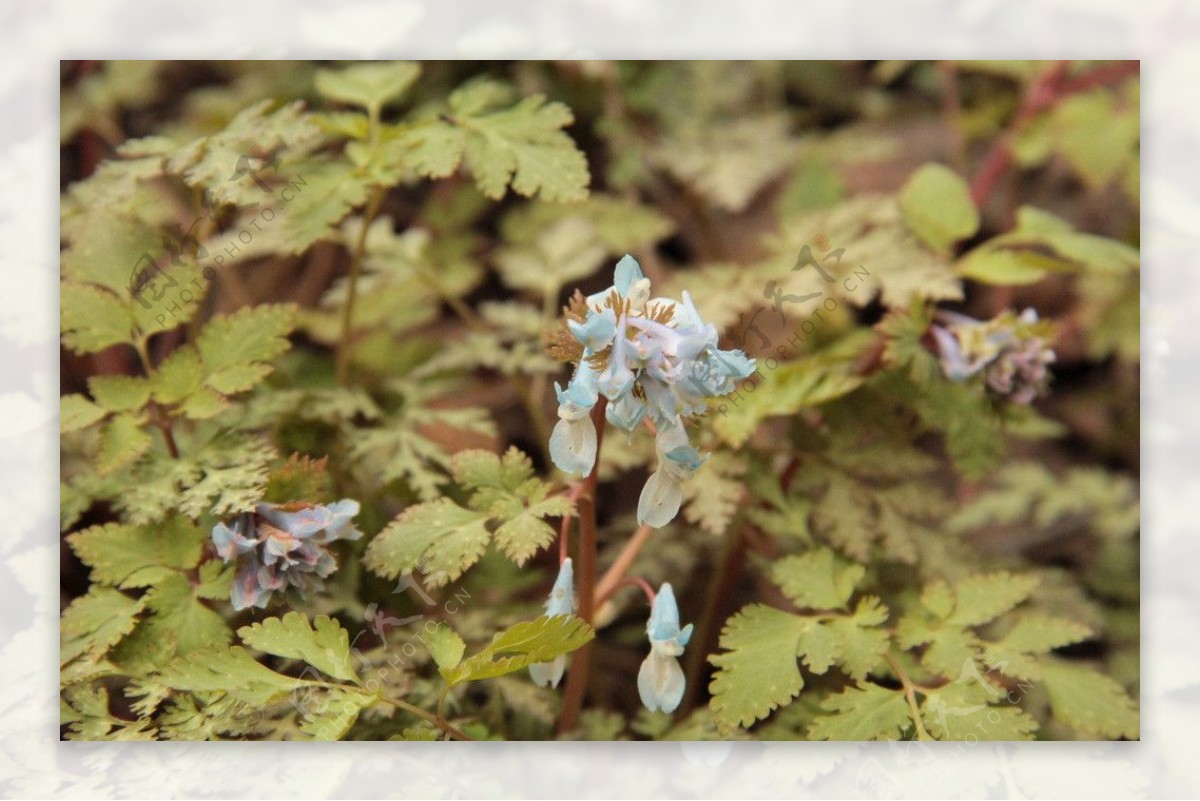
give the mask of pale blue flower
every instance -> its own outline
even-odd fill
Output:
[[[682,503],[682,484],[689,479],[705,460],[695,448],[688,444],[686,433],[680,423],[671,426],[660,428],[656,440],[656,450],[658,454],[658,465],[644,486],[639,498],[637,522],[657,528],[664,526],[676,516]]]
[[[695,450],[676,451],[689,444],[680,419],[705,413],[709,399],[733,392],[736,382],[754,373],[756,363],[739,350],[719,350],[717,327],[703,321],[689,293],[683,291],[681,300],[650,298],[650,283],[633,257],[626,255],[615,265],[613,286],[585,298],[586,318],[567,320],[568,330],[583,347],[582,358],[566,390],[558,388],[559,420],[551,434],[550,451],[554,464],[567,473],[587,476],[594,467],[597,437],[587,413],[602,395],[607,398],[606,421],[630,433],[644,420],[649,419],[659,431],[669,430],[670,448],[659,443],[659,465],[643,490],[639,505],[639,518],[656,526],[665,525],[678,511],[682,498],[682,484],[703,461]],[[607,351],[607,360],[599,373],[593,368],[594,356]]]
[[[635,283],[644,279],[644,275],[638,262],[631,256],[627,254],[618,261],[614,269],[614,287],[623,297],[628,296]]]
[[[575,606],[572,559],[568,558],[563,561],[545,607],[546,615],[550,617],[569,615],[574,614]],[[564,674],[566,662],[566,655],[560,655],[550,662],[536,663],[529,666],[530,675],[535,684],[542,687],[556,687]]]
[[[646,404],[631,393],[620,397],[615,401],[608,404],[606,408],[606,418],[609,423],[624,431],[632,433],[645,417],[646,411]]]
[[[567,321],[568,328],[572,334],[585,348],[585,352],[592,353],[599,352],[612,343],[616,330],[616,318],[612,309],[606,307],[601,312],[590,314],[585,321],[581,323],[571,319]]]
[[[635,376],[627,361],[628,341],[626,337],[626,316],[622,315],[619,321],[607,365],[597,378],[597,388],[610,401],[614,401],[632,390],[635,380]]]
[[[568,473],[583,476],[590,474],[594,466],[598,444],[597,434],[590,416],[590,408],[586,408],[570,403],[562,403],[558,411],[559,419],[552,432],[549,444],[551,457],[558,468]]]
[[[678,607],[672,587],[669,583],[663,583],[654,599],[647,627],[647,633],[651,647],[650,653],[642,663],[638,676],[638,690],[642,703],[651,711],[673,712],[681,702],[685,688],[685,677],[677,658],[682,655],[693,631],[692,623],[680,629]]]

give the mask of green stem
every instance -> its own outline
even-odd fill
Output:
[[[902,685],[905,697],[910,710],[910,715],[914,722],[918,741],[932,741],[933,739],[925,729],[916,700],[917,687],[910,679],[894,656],[888,652],[886,659]]]
[[[605,421],[606,399],[602,397],[591,412],[591,419],[596,430],[597,444],[595,461],[591,473],[586,477],[578,505],[579,532],[577,554],[577,575],[579,588],[579,617],[589,624],[593,624],[595,611],[597,545],[595,500]],[[577,730],[587,686],[593,640],[573,653],[564,693],[563,706],[558,727],[559,735]]]
[[[348,384],[351,347],[351,330],[358,279],[361,273],[368,231],[378,212],[384,196],[384,187],[376,187],[369,198],[352,254],[348,278],[348,290],[347,297],[343,306],[339,339],[336,354],[336,374],[338,384],[344,386]]]
[[[173,459],[180,459],[180,453],[173,434],[173,430],[171,420],[155,402],[152,406],[152,421],[162,434],[167,451]],[[148,380],[152,374],[152,364],[148,347],[148,337],[138,337],[134,344],[143,373]]]
[[[435,715],[412,704],[402,700],[388,698],[380,696],[380,700],[412,714],[430,723],[449,735],[463,741],[470,741],[474,739],[448,722],[440,715]],[[439,700],[439,709],[443,701]]]

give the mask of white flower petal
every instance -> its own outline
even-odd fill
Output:
[[[638,507],[638,524],[647,524],[655,528],[661,528],[671,521],[679,511],[682,501],[682,492],[680,483],[665,471],[661,469],[655,471],[647,481],[640,495]]]
[[[639,670],[638,679],[639,695],[644,705],[651,711],[673,712],[678,706],[682,699],[685,687],[685,676],[676,658],[652,652],[643,662]]]

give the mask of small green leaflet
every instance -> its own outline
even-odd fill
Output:
[[[194,692],[226,692],[247,703],[266,704],[304,686],[304,681],[278,674],[256,661],[246,649],[239,646],[214,645],[175,659],[160,672],[158,679],[165,685],[173,689]]]
[[[85,654],[94,659],[99,659],[136,626],[139,613],[142,609],[142,603],[114,589],[95,585],[87,594],[75,599],[64,612],[60,624],[60,632],[62,639],[60,658],[63,664]]]
[[[1052,272],[1074,272],[1112,276],[1135,273],[1141,264],[1139,251],[1126,243],[1100,236],[1078,232],[1067,222],[1036,207],[1024,206],[1017,212],[1017,224],[1011,232],[990,239],[961,258],[956,266],[960,275],[988,284],[1003,285],[1022,285],[1036,283]]]
[[[830,697],[823,702],[822,706],[835,714],[817,717],[808,730],[809,738],[817,740],[861,741],[868,740],[898,740],[912,725],[909,708],[902,692],[885,688],[874,684],[868,684],[860,688],[851,687],[839,694]]]
[[[854,590],[865,574],[865,568],[842,559],[828,548],[815,548],[803,554],[786,557],[773,565],[771,570],[772,578],[798,606],[814,609],[841,609],[846,606]]]
[[[939,164],[925,164],[912,175],[901,190],[898,201],[906,223],[926,244],[936,251],[943,252],[949,251],[955,242],[971,237],[979,227],[979,216],[964,180],[949,168]]]
[[[462,451],[451,459],[451,470],[460,485],[473,491],[466,509],[447,497],[410,507],[372,540],[362,560],[369,569],[391,580],[423,563],[428,574],[426,581],[433,586],[441,586],[453,581],[480,558],[491,540],[512,560],[523,565],[531,555],[550,544],[557,532],[543,518],[567,514],[573,507],[563,495],[549,496],[549,484],[534,476],[530,458],[513,447],[502,458],[483,450]]]
[[[413,127],[402,139],[411,146],[407,154],[420,175],[435,178],[447,177],[465,161],[482,193],[492,199],[500,199],[509,185],[518,194],[550,201],[571,201],[585,199],[590,178],[585,158],[568,135],[561,130],[574,121],[569,107],[557,102],[547,102],[544,96],[532,95],[506,108],[500,107],[512,101],[509,88],[494,81],[478,80],[463,86],[450,95],[448,113]]]
[[[315,85],[318,92],[328,99],[373,110],[375,114],[386,105],[400,100],[420,75],[420,65],[413,62],[390,62],[386,63],[361,63],[339,70],[319,69],[315,77]]]
[[[223,645],[229,642],[232,632],[221,615],[203,603],[198,591],[183,574],[174,573],[156,584],[148,591],[144,599],[145,606],[152,613],[141,624],[145,631],[139,633],[149,641],[157,641],[169,636],[174,638],[177,654],[183,656],[215,644]]]
[[[91,577],[94,582],[125,588],[149,586],[179,571],[195,567],[200,558],[202,546],[208,536],[183,516],[175,515],[163,523],[140,526],[114,523],[89,528],[71,535],[67,540],[80,559],[92,569]]]
[[[311,624],[303,614],[292,610],[281,618],[270,618],[240,629],[238,633],[245,644],[264,652],[287,658],[301,659],[331,677],[344,681],[358,682],[359,678],[352,665],[348,633],[336,621],[325,615],[316,615]]]
[[[465,644],[459,635],[447,625],[439,622],[431,628],[427,626],[423,628],[418,635],[419,639],[428,647],[435,662],[441,670],[453,670],[461,661],[465,652]]]
[[[492,643],[479,652],[450,668],[442,668],[442,673],[451,687],[467,682],[501,676],[517,671],[536,663],[549,661],[578,649],[593,639],[596,634],[593,629],[576,616],[562,615],[553,617],[542,616],[532,621],[519,623],[495,636]]]
[[[1045,688],[1054,717],[1083,734],[1108,738],[1138,739],[1140,727],[1138,707],[1121,686],[1111,678],[1088,666],[1057,659],[1048,659],[1042,662],[1042,684]]]

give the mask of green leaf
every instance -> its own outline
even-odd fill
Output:
[[[163,523],[141,526],[114,523],[101,526],[94,526],[71,535],[67,540],[80,559],[92,569],[91,578],[93,582],[126,588],[149,586],[179,571],[194,568],[200,559],[202,547],[207,538],[204,532],[181,515],[174,515]]]
[[[710,684],[711,707],[719,723],[727,727],[751,725],[754,721],[764,719],[774,710],[790,702],[804,686],[796,656],[799,641],[806,622],[797,616],[762,605],[753,605],[745,608],[727,622],[721,634],[720,646],[728,652],[710,656],[709,661],[718,668]]]
[[[898,740],[912,724],[909,708],[902,692],[888,689],[874,684],[868,684],[860,688],[851,687],[836,695],[831,696],[822,702],[822,707],[834,713],[817,717],[808,730],[809,738],[815,740],[859,741],[870,740]]]
[[[877,598],[869,596],[860,599],[852,616],[832,618],[825,624],[837,642],[837,662],[845,673],[857,681],[864,681],[868,674],[877,668],[890,644],[890,635],[881,626],[888,620],[888,610]]]
[[[955,595],[949,584],[940,580],[931,583],[924,588],[920,596],[921,604],[939,618],[947,618],[954,609]]]
[[[114,589],[94,585],[86,595],[76,598],[64,612],[60,624],[62,639],[60,658],[63,664],[85,653],[93,659],[99,659],[135,628],[142,603]]]
[[[121,375],[95,375],[88,379],[89,390],[99,405],[111,412],[134,411],[141,409],[150,399],[151,385],[145,378]]]
[[[1079,272],[1115,276],[1125,275],[1137,270],[1140,262],[1140,255],[1137,249],[1117,240],[1076,231],[1064,220],[1035,207],[1023,206],[1017,211],[1017,224],[1011,232],[994,237],[962,257],[956,266],[959,274],[988,284],[1010,285],[1030,284],[1040,280],[1049,272]]]
[[[60,397],[60,433],[68,433],[88,427],[102,419],[107,415],[106,411],[80,394],[68,394]]]
[[[154,399],[163,404],[176,404],[200,390],[204,377],[204,370],[197,352],[193,347],[180,347],[171,353],[156,369],[150,379]]]
[[[501,231],[507,243],[528,245],[537,242],[546,229],[566,219],[576,219],[588,225],[588,238],[593,239],[605,248],[608,255],[621,255],[652,246],[672,233],[674,225],[671,219],[653,208],[616,195],[593,193],[585,200],[568,204],[536,202],[522,205],[505,215],[501,222]]]
[[[946,620],[949,626],[975,626],[987,623],[1026,600],[1037,586],[1039,580],[1033,575],[1016,575],[1005,572],[971,576],[955,585],[955,609]]]
[[[101,432],[99,450],[96,456],[96,470],[102,475],[116,471],[133,463],[151,447],[152,440],[149,434],[142,429],[143,419],[125,412],[114,416],[107,421]]]
[[[789,114],[776,111],[765,111],[758,113],[741,112],[735,117],[713,120],[702,126],[694,125],[683,127],[650,150],[649,157],[656,165],[660,165],[723,211],[738,213],[744,210],[765,186],[795,162],[795,140],[791,134],[792,121]]]
[[[927,244],[936,251],[947,252],[954,243],[972,236],[979,228],[979,216],[965,181],[951,169],[939,164],[925,164],[912,175],[901,190],[898,200],[906,224]]]
[[[562,103],[546,101],[543,95],[533,95],[508,108],[497,108],[508,101],[509,90],[503,85],[489,80],[478,80],[463,86],[450,95],[448,115],[415,128],[403,137],[413,147],[408,153],[420,175],[436,178],[448,176],[465,160],[481,192],[489,198],[500,199],[509,185],[519,195],[551,201],[570,201],[585,199],[590,178],[585,158],[568,135],[561,130],[573,122],[572,112]]]
[[[196,590],[185,576],[177,573],[160,580],[149,590],[144,599],[146,607],[153,613],[143,623],[146,637],[152,640],[168,636],[175,637],[176,653],[183,656],[214,644],[224,645],[230,640],[231,632],[223,617],[202,603],[198,597]]]
[[[290,305],[261,305],[242,309],[232,314],[215,318],[206,325],[197,340],[197,349],[206,373],[205,383],[211,388],[226,395],[248,390],[273,369],[273,361],[290,347],[287,337],[295,326],[295,308]]]
[[[829,310],[832,298],[862,308],[878,297],[887,308],[908,308],[914,299],[935,300],[961,300],[962,287],[946,254],[927,247],[907,226],[895,196],[857,195],[828,209],[811,213],[787,221],[780,236],[769,240],[772,255],[757,267],[759,303],[767,280],[775,280],[782,293],[801,297],[822,292],[823,299],[808,300],[807,305],[794,303],[783,306],[788,312],[811,317],[815,326],[827,325],[816,318],[816,311]],[[811,266],[800,266],[798,258],[806,244],[814,260],[818,260],[831,281]],[[821,234],[834,249],[826,253],[811,248]]]
[[[850,393],[863,384],[863,377],[855,374],[853,363],[838,362],[819,356],[783,363],[774,370],[765,371],[749,379],[745,387],[739,390],[741,397],[737,404],[723,398],[714,404],[713,427],[722,438],[733,447],[741,447],[762,421],[773,416],[792,416],[802,409],[824,404]]]
[[[406,380],[393,384],[402,403],[396,413],[381,421],[377,427],[354,429],[349,437],[351,456],[364,484],[371,487],[403,479],[422,500],[432,500],[444,494],[440,488],[448,481],[443,469],[449,466],[450,457],[440,439],[432,438],[431,430],[456,429],[460,431],[495,436],[495,428],[487,409],[477,407],[449,408],[434,404],[434,398],[443,398],[450,390],[450,384],[443,380]]]
[[[556,295],[560,288],[594,273],[604,262],[607,250],[597,237],[591,223],[576,217],[566,217],[552,223],[541,229],[532,243],[501,248],[496,255],[496,263],[504,282],[513,289],[535,291],[543,296]]]
[[[738,456],[725,451],[717,451],[706,460],[703,468],[681,486],[684,502],[683,513],[686,520],[715,535],[722,535],[727,531],[743,500],[746,496],[746,463]]]
[[[1140,725],[1138,707],[1120,685],[1111,678],[1087,666],[1058,659],[1050,659],[1042,662],[1042,685],[1046,691],[1054,718],[1085,734],[1114,738],[1138,739]]]
[[[994,696],[977,683],[955,682],[926,693],[920,707],[921,716],[928,732],[939,740],[972,741],[1010,741],[1031,740],[1038,727],[1037,722],[1016,705],[1003,705],[1004,695],[998,688]]]
[[[781,191],[778,203],[778,213],[781,219],[805,212],[828,208],[844,198],[846,191],[845,183],[839,172],[832,166],[823,160],[811,156],[802,160]]]
[[[93,688],[82,685],[65,688],[63,693],[65,705],[70,711],[63,716],[62,723],[71,723],[69,739],[84,740],[148,741],[155,739],[153,727],[150,720],[127,721],[113,716],[109,711],[109,700],[107,688]]]
[[[235,566],[231,564],[227,565],[218,560],[212,560],[202,563],[198,572],[199,583],[195,587],[197,597],[212,600],[222,600],[230,598],[232,583],[235,573]]]
[[[1024,653],[1037,654],[1047,653],[1052,650],[1083,641],[1092,636],[1092,631],[1088,626],[1068,619],[1036,613],[1022,616],[1001,640],[1004,646]]]
[[[98,352],[113,345],[131,343],[135,326],[133,316],[126,302],[113,293],[94,286],[63,282],[60,286],[60,327],[64,345],[77,353],[84,354]]]
[[[814,609],[844,609],[854,590],[865,574],[865,568],[842,559],[826,548],[817,548],[803,554],[787,557],[775,563],[771,570],[772,578],[798,606]]]
[[[495,636],[490,645],[451,669],[441,671],[451,687],[467,682],[500,676],[515,672],[536,663],[549,661],[578,649],[593,639],[595,635],[594,629],[572,614],[551,617],[543,616],[533,621],[519,623]]]
[[[249,704],[264,705],[304,686],[304,681],[281,675],[258,663],[247,650],[239,646],[213,645],[174,660],[162,670],[157,679],[172,689],[198,693],[211,692],[226,692]]]
[[[495,545],[521,566],[536,552],[550,544],[558,534],[543,518],[564,515],[573,509],[571,502],[563,496],[548,497],[549,485],[533,476],[532,462],[527,455],[513,446],[501,458],[490,452],[477,450],[462,451],[451,459],[450,467],[458,483],[475,491],[470,500],[471,508],[487,512],[499,525],[495,532]]]
[[[427,566],[429,585],[442,586],[456,579],[482,556],[491,537],[486,525],[489,516],[484,512],[463,508],[446,497],[435,501],[411,506],[371,541],[363,557],[364,564],[372,571],[391,580],[411,570],[421,561]]]
[[[387,105],[401,99],[421,73],[420,65],[414,62],[391,62],[387,63],[362,63],[338,70],[321,69],[316,72],[315,85],[318,92],[325,97],[335,101],[378,111]]]
[[[167,168],[172,172],[181,174],[188,185],[206,190],[214,201],[224,204],[252,205],[270,197],[256,183],[275,172],[274,168],[265,166],[257,172],[247,167],[247,159],[252,162],[262,161],[264,155],[277,151],[284,151],[290,156],[300,155],[320,142],[320,130],[308,117],[300,100],[270,111],[275,100],[264,100],[241,111],[219,133],[197,139],[182,148],[167,161]]]
[[[291,253],[302,254],[312,243],[325,239],[339,240],[339,235],[334,229],[351,211],[367,202],[373,181],[370,175],[348,160],[314,160],[304,162],[301,166],[304,182],[302,191],[297,191],[282,213],[287,214],[283,222],[286,234],[286,244]]]
[[[1001,249],[989,243],[966,254],[958,263],[958,271],[960,275],[987,284],[1005,286],[1016,286],[1034,284],[1043,279],[1049,270],[1058,267],[1059,263],[1049,259],[1042,258],[1034,251],[1024,251],[1020,249]]]
[[[1041,656],[1059,648],[1087,640],[1093,636],[1092,628],[1079,622],[1038,612],[1032,612],[1020,616],[1015,623],[998,642],[982,643],[984,660],[989,670],[995,671],[1012,678],[1038,681],[1042,680]]]
[[[261,651],[286,658],[301,659],[331,677],[345,681],[359,682],[358,677],[352,665],[348,633],[333,619],[325,615],[316,615],[311,626],[306,615],[293,611],[280,618],[270,618],[240,629],[238,633],[244,643]]]
[[[979,655],[980,643],[978,639],[971,631],[962,628],[933,626],[927,630],[931,642],[921,657],[921,665],[933,673],[951,680],[957,680],[965,673],[976,669],[976,660]]]
[[[429,649],[434,661],[442,671],[453,670],[461,661],[465,652],[465,643],[454,630],[444,623],[438,623],[431,629],[427,627],[421,630],[419,637]]]
[[[336,741],[342,739],[356,721],[360,712],[376,703],[377,699],[373,695],[349,687],[326,690],[318,699],[316,693],[306,694],[301,709],[304,719],[300,726],[300,730],[319,741]]]

